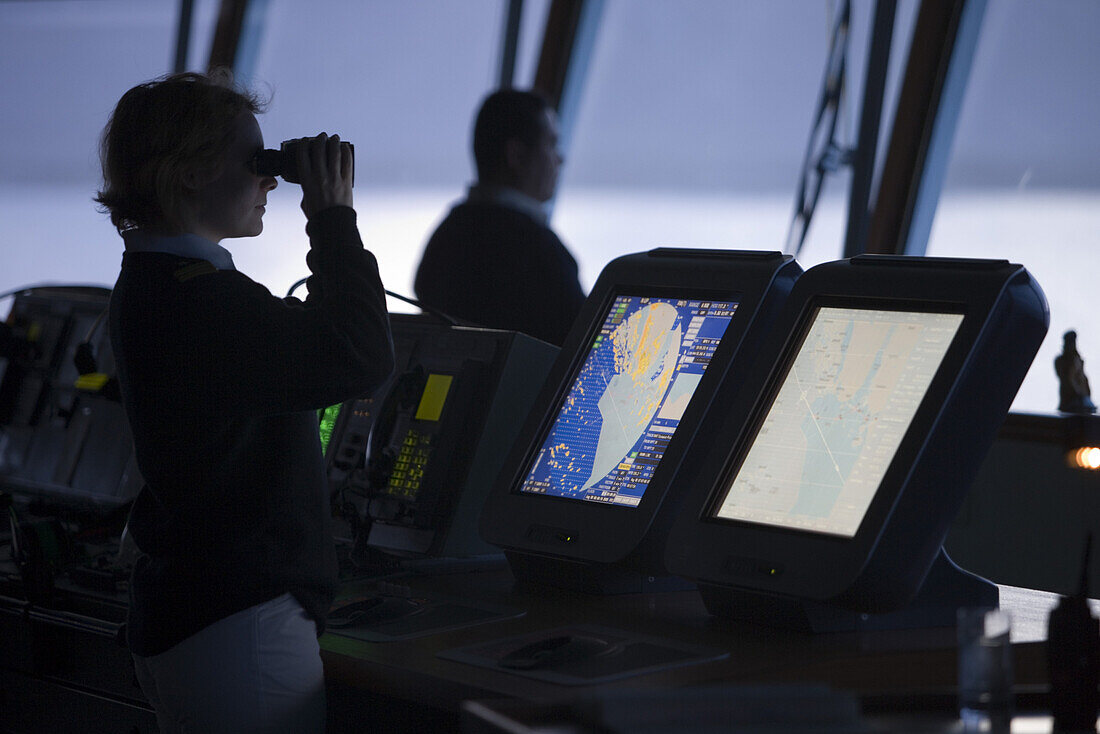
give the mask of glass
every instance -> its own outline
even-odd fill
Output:
[[[715,247],[754,250],[782,250],[785,244],[796,204],[796,188],[821,89],[825,64],[840,2],[694,0],[686,4],[655,0],[610,0],[606,1],[556,199],[554,226],[579,260],[582,283],[590,284],[610,258],[659,246]],[[843,168],[824,183],[799,261],[804,267],[841,256],[850,176]],[[837,101],[837,142],[845,148],[855,141],[873,3],[853,3],[845,91]],[[897,55],[903,62],[916,2],[903,1],[898,10]],[[890,66],[886,110],[890,110],[901,61]]]
[[[1100,361],[1100,332],[1095,327],[1100,298],[1093,261],[1100,227],[1100,131],[1094,123],[1100,116],[1100,95],[1095,94],[1095,70],[1100,62],[1100,44],[1095,43],[1095,29],[1100,22],[1100,4],[1086,0],[1042,4],[1008,0],[987,5],[955,134],[952,155],[927,250],[929,256],[1003,258],[1025,265],[1043,288],[1050,304],[1051,328],[1012,406],[1015,411],[1050,413],[1058,407],[1058,381],[1051,363],[1061,350],[1063,332],[1077,328],[1086,372],[1092,372],[1094,393]]]
[[[110,286],[117,277],[123,244],[106,216],[98,212],[92,198],[101,184],[97,148],[99,135],[119,97],[134,84],[168,73],[173,59],[179,3],[165,0],[105,0],[93,3],[73,0],[50,2],[0,3],[0,96],[5,102],[0,132],[0,240],[5,244],[0,269],[0,292],[36,283],[85,283]],[[217,9],[214,2],[198,2],[193,19],[194,42],[211,36]],[[6,314],[10,303],[2,302],[0,314]]]
[[[400,294],[413,296],[412,280],[426,239],[454,202],[462,198],[473,175],[469,137],[478,103],[496,83],[500,36],[506,4],[501,0],[469,0],[459,3],[433,2],[323,0],[307,3],[272,0],[260,44],[251,86],[261,93],[270,92],[271,104],[260,120],[267,147],[277,148],[282,140],[325,132],[336,133],[356,146],[355,204],[363,242],[377,256],[383,283]],[[239,242],[233,251],[237,267],[281,295],[289,284],[306,274],[299,187],[283,183],[270,195],[263,235]],[[391,299],[388,305],[393,311],[414,311],[412,307]],[[525,15],[537,16],[537,8],[525,8]],[[521,47],[521,62],[533,49]]]
[[[1008,732],[1013,712],[1013,660],[1010,640],[1011,620],[1009,613],[999,609],[981,608],[963,608],[958,611],[958,684],[960,717],[965,731]]]

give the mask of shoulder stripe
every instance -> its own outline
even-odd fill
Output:
[[[182,267],[175,271],[174,275],[175,279],[182,283],[199,276],[215,273],[217,270],[212,264],[206,261],[198,261]]]

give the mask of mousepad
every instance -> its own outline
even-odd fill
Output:
[[[730,653],[721,650],[594,625],[572,625],[439,652],[437,657],[547,682],[570,686],[596,684],[678,667],[725,659]]]
[[[419,596],[398,596],[374,593],[367,593],[338,600],[330,611],[326,633],[372,642],[384,642],[404,640],[474,625],[524,616],[524,610],[454,598]]]

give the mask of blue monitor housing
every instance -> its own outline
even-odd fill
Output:
[[[664,577],[660,547],[680,499],[667,491],[704,412],[739,348],[757,343],[802,271],[792,259],[779,253],[665,249],[618,258],[603,270],[549,375],[483,509],[479,525],[482,538],[504,549],[517,579],[600,593],[638,591],[660,585]]]
[[[1049,312],[1041,289],[1022,266],[1000,261],[863,256],[811,268],[797,283],[780,318],[741,385],[723,385],[699,433],[709,438],[692,444],[677,480],[690,496],[672,528],[665,557],[669,570],[697,581],[709,610],[718,616],[814,631],[954,624],[956,608],[962,604],[997,605],[997,587],[957,568],[942,551],[943,539],[1046,333]]]

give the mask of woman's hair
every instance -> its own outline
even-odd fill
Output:
[[[235,88],[229,71],[216,71],[208,75],[185,73],[162,77],[136,86],[122,96],[103,132],[100,146],[103,186],[95,198],[119,231],[139,227],[181,228],[180,203],[187,175],[217,165],[232,139],[234,121],[243,112],[258,114],[266,105],[257,96]]]

